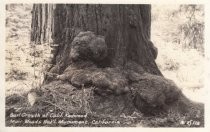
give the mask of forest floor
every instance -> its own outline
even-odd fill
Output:
[[[31,13],[32,5],[15,5],[7,11],[6,14],[6,62],[5,81],[6,79],[5,87],[6,85],[5,92],[6,96],[10,95],[15,94],[21,95],[26,93],[32,88],[42,83],[42,78],[43,61],[44,63],[43,57],[47,56],[43,50],[45,49],[44,45],[39,46],[35,47],[36,49],[36,54],[34,51],[34,47],[30,43],[30,35]],[[156,62],[161,71],[165,77],[174,81],[182,90],[187,97],[197,102],[205,102],[206,92],[204,88],[205,66],[205,59],[197,50],[193,49],[184,49],[177,43],[172,40],[170,33],[171,29],[176,30],[176,23],[171,24],[171,22],[168,17],[167,13],[176,8],[163,8],[157,6],[153,8],[152,33],[152,40],[158,48],[158,57]],[[164,124],[167,119],[159,119],[157,118],[149,122],[151,123],[146,126],[160,126]],[[137,126],[145,126],[141,123],[136,123]],[[150,119],[148,117],[145,121]]]

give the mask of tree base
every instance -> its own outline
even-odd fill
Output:
[[[86,94],[85,90],[87,89],[91,91],[90,99],[84,99],[87,103],[90,108],[90,111],[93,111],[97,113],[115,115],[119,115],[123,113],[133,113],[135,109],[146,115],[157,115],[164,114],[168,113],[172,111],[183,115],[191,113],[193,115],[201,116],[203,113],[203,108],[200,109],[197,105],[185,97],[184,96],[179,88],[175,85],[173,81],[164,78],[164,77],[152,74],[143,68],[144,66],[130,60],[127,61],[124,65],[112,67],[108,66],[102,66],[100,65],[106,57],[107,53],[107,47],[103,37],[94,35],[92,32],[80,32],[71,43],[70,53],[65,56],[66,60],[70,60],[70,63],[65,63],[66,65],[59,66],[57,65],[49,71],[58,75],[51,77],[47,76],[45,80],[46,80],[46,86],[50,89],[49,85],[58,81],[64,82],[68,85],[72,87],[72,86],[79,91],[83,91]],[[54,70],[58,67],[63,67],[63,70],[60,69]],[[84,98],[81,95],[80,99]],[[196,110],[193,112],[191,111]]]

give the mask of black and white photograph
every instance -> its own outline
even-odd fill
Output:
[[[91,127],[122,128],[126,127],[139,128],[204,128],[206,124],[205,117],[205,101],[208,93],[205,87],[206,74],[205,67],[206,62],[205,47],[205,18],[207,14],[205,12],[205,4],[106,4],[94,3],[96,4],[82,3],[78,4],[72,3],[9,3],[5,5],[5,78],[5,109],[3,110],[5,114],[5,127]]]

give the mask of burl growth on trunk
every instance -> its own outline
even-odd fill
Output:
[[[123,113],[127,114],[131,114],[135,111],[138,111],[146,115],[155,115],[160,114],[167,113],[172,111],[183,115],[188,114],[195,116],[201,116],[203,112],[201,104],[197,104],[189,100],[184,96],[179,88],[172,81],[165,78],[161,76],[151,74],[145,71],[142,66],[132,61],[128,61],[124,66],[113,67],[107,66],[108,67],[100,66],[103,62],[107,55],[107,46],[104,37],[96,35],[93,32],[87,31],[78,33],[74,39],[71,44],[71,48],[70,52],[67,56],[71,63],[66,67],[62,73],[58,70],[49,70],[57,74],[60,74],[55,77],[46,77],[47,82],[41,89],[55,89],[59,91],[59,85],[61,88],[64,84],[69,86],[68,89],[74,89],[73,95],[68,96],[75,96],[80,94],[84,89],[89,90],[91,94],[87,95],[86,102],[87,102],[89,111],[95,112],[98,114],[119,115]],[[150,47],[154,47],[151,51],[155,59],[157,56],[157,49],[153,45]],[[65,103],[68,105],[68,102]]]

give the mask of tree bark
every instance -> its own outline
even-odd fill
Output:
[[[37,44],[46,43],[52,43],[51,36],[52,36],[53,28],[53,9],[54,5],[50,4],[36,4],[38,5],[33,5],[32,14],[31,34],[31,40],[32,42]]]

